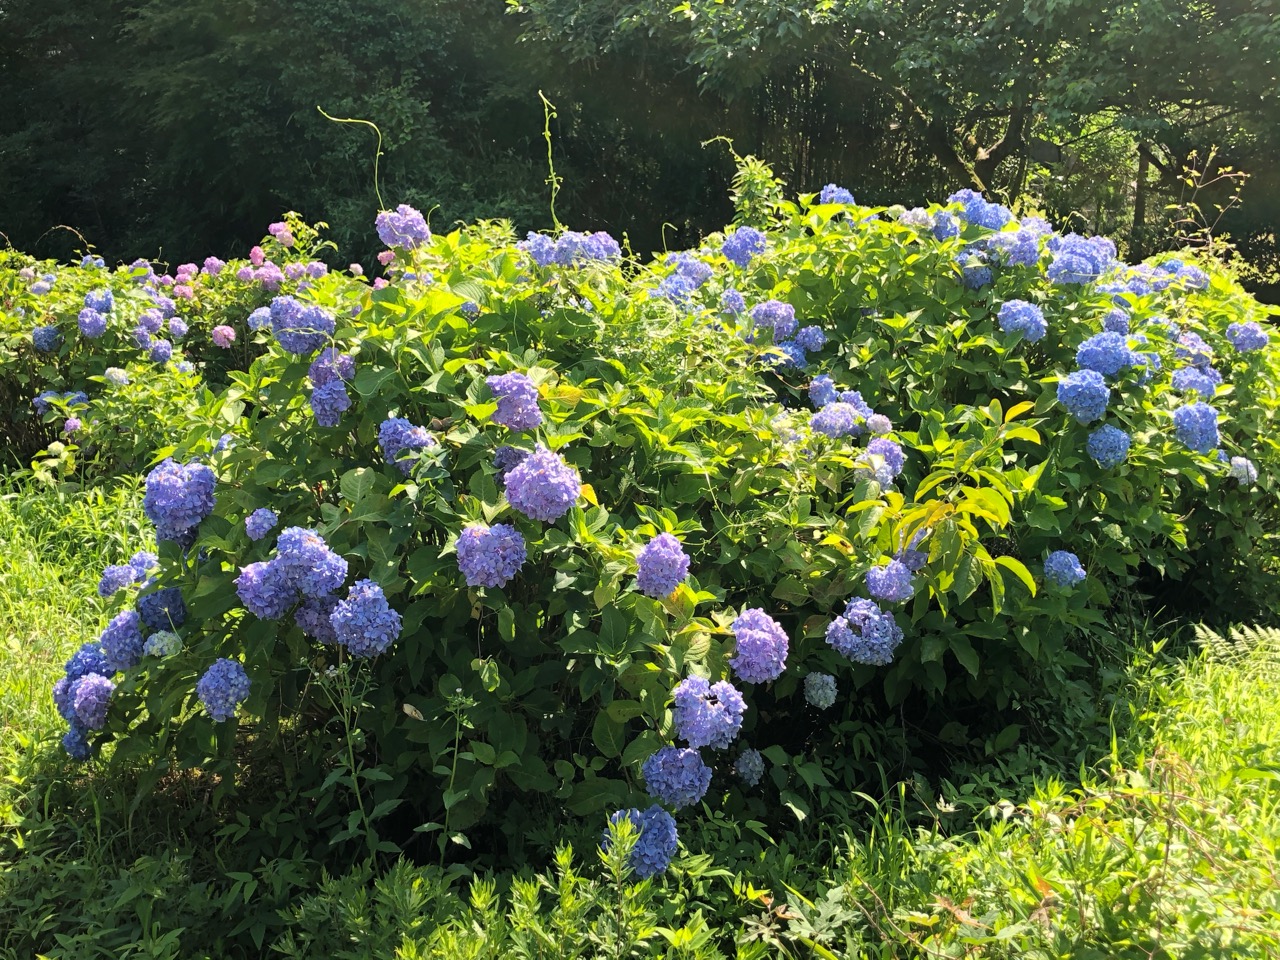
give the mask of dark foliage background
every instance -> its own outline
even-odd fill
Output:
[[[863,0],[758,3],[505,0],[232,0],[214,5],[186,0],[0,0],[0,228],[14,245],[44,256],[66,256],[83,244],[64,224],[116,259],[159,255],[170,261],[241,253],[284,208],[330,222],[342,251],[366,261],[373,254],[373,133],[365,126],[331,124],[316,111],[371,119],[384,131],[383,197],[431,209],[436,225],[488,216],[509,217],[523,230],[550,226],[541,89],[558,107],[552,128],[557,173],[564,179],[556,213],[569,226],[625,232],[639,252],[686,244],[729,219],[730,152],[709,138],[730,136],[737,152],[764,155],[795,189],[816,189],[830,180],[851,187],[861,202],[915,204],[968,185],[1011,199],[1026,197],[1059,221],[1127,239],[1134,257],[1174,243],[1190,192],[1181,177],[1217,147],[1206,181],[1228,168],[1252,174],[1219,224],[1259,270],[1251,285],[1274,297],[1280,185],[1272,160],[1280,148],[1280,15],[1273,0],[1143,1],[1054,0],[873,3]],[[1241,181],[1228,177],[1194,195],[1205,220],[1214,221]]]

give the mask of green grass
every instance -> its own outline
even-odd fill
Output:
[[[56,741],[63,727],[48,694],[68,654],[102,628],[105,606],[95,593],[99,571],[143,546],[139,489],[125,485],[81,494],[0,489],[0,868],[0,960],[288,956],[345,958],[638,956],[700,957],[1258,958],[1280,956],[1280,633],[1201,634],[1206,651],[1177,660],[1147,640],[1136,646],[1114,739],[1096,744],[1088,766],[1040,777],[991,812],[976,828],[934,792],[905,784],[849,799],[807,829],[768,840],[724,818],[681,822],[688,850],[659,883],[636,885],[617,877],[588,848],[593,831],[584,827],[577,857],[564,854],[543,874],[481,879],[406,863],[356,864],[327,877],[314,859],[273,857],[241,849],[194,793],[172,790],[133,808],[130,782],[99,763],[79,767],[65,760]],[[955,790],[949,800],[973,804],[973,794]]]

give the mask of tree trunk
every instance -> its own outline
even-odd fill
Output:
[[[1137,176],[1134,195],[1133,222],[1131,228],[1129,257],[1133,260],[1141,260],[1145,252],[1143,237],[1148,192],[1146,182],[1150,163],[1149,152],[1140,145],[1139,150]]]

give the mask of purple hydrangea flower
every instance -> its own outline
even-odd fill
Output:
[[[506,524],[496,524],[490,527],[472,525],[464,528],[457,541],[458,564],[468,586],[503,587],[515,576],[527,558],[525,543],[521,533],[513,526]]]
[[[60,344],[62,337],[57,327],[49,325],[35,327],[32,332],[32,340],[36,350],[46,353],[54,351]]]
[[[798,325],[795,315],[795,309],[791,304],[776,300],[767,300],[752,308],[749,314],[753,327],[772,327],[774,343],[779,342],[791,336],[796,330]]]
[[[85,295],[84,302],[85,307],[103,314],[110,313],[114,306],[114,295],[110,289],[103,288],[89,292]]]
[[[866,425],[868,432],[875,436],[882,436],[891,432],[893,428],[892,423],[888,417],[882,414],[873,414],[866,419]],[[900,447],[898,452],[901,453]]]
[[[169,320],[168,325],[169,333],[176,339],[180,339],[185,336],[189,331],[189,327],[185,320],[175,317]]]
[[[695,749],[707,746],[717,749],[727,748],[740,731],[746,706],[741,694],[726,680],[711,684],[706,678],[691,675],[679,683],[673,690],[673,720],[677,735]]]
[[[760,608],[750,608],[742,612],[733,622],[730,628],[736,639],[736,653],[727,661],[738,677],[747,682],[762,683],[777,679],[784,671],[789,648],[789,641],[786,633],[780,625]]]
[[[827,404],[811,416],[810,421],[811,429],[832,438],[838,438],[846,436],[856,436],[863,431],[863,418],[851,404],[841,401],[835,401]]]
[[[932,231],[937,241],[944,241],[958,236],[960,231],[960,223],[957,217],[947,211],[940,211],[934,215]]]
[[[71,689],[71,697],[76,720],[87,730],[100,730],[105,725],[106,715],[115,686],[113,682],[105,676],[98,674],[89,674],[73,682]]]
[[[1087,575],[1078,558],[1074,553],[1063,550],[1051,552],[1044,562],[1044,574],[1046,581],[1056,586],[1064,588],[1071,588],[1085,579]]]
[[[1060,381],[1057,390],[1057,398],[1081,424],[1088,424],[1101,418],[1105,412],[1110,395],[1110,391],[1101,373],[1094,370],[1079,370],[1069,374]]]
[[[310,355],[323,347],[336,329],[335,318],[320,306],[306,305],[289,296],[273,298],[270,308],[271,327],[276,340],[285,351],[298,356]]]
[[[740,268],[747,268],[752,258],[764,252],[766,245],[766,237],[760,230],[747,226],[740,226],[723,241],[722,250],[725,257]]]
[[[742,314],[746,309],[745,299],[741,293],[735,289],[730,288],[722,292],[720,299],[720,307],[722,312],[737,316]]]
[[[660,599],[670,596],[677,586],[687,576],[690,560],[678,539],[670,533],[662,533],[651,539],[639,552],[638,563],[637,588],[645,595]]]
[[[136,572],[131,566],[127,565],[112,565],[105,568],[101,576],[97,587],[99,596],[107,598],[137,581]]]
[[[901,472],[905,464],[905,455],[901,447],[894,441],[882,437],[878,437],[869,442],[866,449],[868,454],[878,456],[882,458],[887,469],[890,480],[897,477]],[[867,424],[870,425],[870,417]]]
[[[795,336],[795,343],[807,352],[819,352],[826,344],[825,332],[818,326],[811,325],[799,329]]]
[[[180,464],[169,457],[147,475],[143,505],[144,511],[156,528],[158,540],[183,541],[214,510],[216,478],[209,466],[198,463]]]
[[[410,475],[417,458],[405,454],[436,446],[438,442],[423,427],[415,425],[403,417],[390,417],[379,426],[379,443],[385,462],[391,465],[396,465],[405,476]]]
[[[263,507],[257,509],[245,519],[244,523],[246,532],[250,540],[258,541],[264,538],[276,525],[278,521],[278,514],[269,508]]]
[[[187,613],[180,589],[176,587],[167,587],[139,597],[136,606],[143,623],[149,630],[171,630],[181,626],[185,621]]]
[[[314,388],[308,401],[319,426],[329,428],[338,427],[343,412],[350,408],[351,401],[344,382],[338,379],[334,379]]]
[[[888,665],[903,638],[903,632],[889,612],[883,610],[872,600],[856,598],[849,601],[843,614],[833,620],[826,630],[826,642],[852,662],[879,666]]]
[[[830,376],[824,374],[814,378],[808,389],[808,395],[814,406],[820,409],[839,400],[839,394]]]
[[[163,364],[168,362],[172,358],[173,352],[173,347],[170,341],[163,339],[155,339],[150,342],[149,353],[149,357],[151,361],[157,364]]]
[[[1218,414],[1215,408],[1202,402],[1197,401],[1174,410],[1173,417],[1176,435],[1181,442],[1199,453],[1208,453],[1219,445],[1219,433],[1217,423]]]
[[[323,350],[311,364],[308,371],[308,376],[313,386],[318,388],[336,380],[350,382],[354,376],[354,358],[341,352],[332,346]]]
[[[1267,332],[1256,322],[1251,321],[1244,323],[1233,323],[1228,326],[1226,333],[1226,337],[1239,352],[1248,352],[1262,350],[1269,344],[1269,338]]]
[[[642,767],[642,773],[649,795],[678,809],[696,804],[701,801],[710,784],[713,770],[703,761],[697,749],[666,746],[647,757]]]
[[[83,644],[68,660],[64,667],[65,676],[68,681],[73,681],[90,673],[109,675],[113,672],[109,665],[100,643],[95,641]]]
[[[250,682],[242,663],[228,658],[220,658],[213,663],[199,679],[196,689],[197,695],[205,709],[215,722],[223,722],[234,718],[238,705],[249,697]]]
[[[406,204],[399,204],[395,211],[383,211],[378,214],[375,220],[376,231],[383,244],[390,248],[398,247],[408,249],[413,249],[429,241],[431,234],[425,219],[421,212]]]
[[[210,256],[204,260],[203,267],[204,272],[209,276],[217,277],[226,266],[226,262],[214,256]]]
[[[1096,371],[1105,376],[1114,376],[1133,364],[1132,354],[1123,335],[1111,332],[1102,332],[1089,337],[1077,348],[1076,363],[1083,369]]]
[[[280,619],[298,600],[297,590],[291,585],[282,567],[273,561],[251,563],[243,568],[234,582],[238,596],[247,610],[263,621]]]
[[[81,419],[73,416],[66,419],[63,426],[62,433],[69,436],[79,432],[83,425]]]
[[[1204,367],[1212,363],[1212,348],[1198,334],[1189,331],[1180,334],[1177,339],[1178,345],[1174,351],[1178,358],[1187,360],[1192,366]]]
[[[211,332],[211,339],[215,346],[224,349],[230,348],[236,339],[236,333],[234,329],[227,325],[216,325]]]
[[[337,591],[345,580],[348,570],[348,563],[333,551],[317,531],[299,527],[291,527],[284,529],[277,539],[277,555],[272,562],[287,582],[303,596],[316,598],[326,596]]]
[[[887,564],[873,567],[868,570],[866,576],[868,592],[876,599],[890,603],[896,603],[909,600],[914,594],[913,572],[899,560],[892,560]]]
[[[512,507],[530,518],[553,523],[570,510],[581,494],[581,482],[576,470],[566,464],[562,458],[539,444],[536,450],[508,473],[505,480],[507,498]]]
[[[252,331],[256,331],[270,327],[272,321],[271,310],[267,307],[260,307],[251,312],[246,322],[248,328]]]
[[[1047,331],[1047,324],[1040,308],[1034,304],[1023,300],[1014,299],[1003,303],[998,314],[998,323],[1001,330],[1006,333],[1022,333],[1027,342],[1036,342],[1044,337]]]
[[[619,811],[610,816],[610,822],[615,824],[624,819],[630,819],[638,835],[628,860],[629,865],[638,879],[645,879],[665,872],[678,847],[676,823],[670,814],[655,804],[643,812],[635,808]],[[611,840],[610,834],[606,830],[603,845],[606,851]]]
[[[806,676],[804,682],[804,694],[807,702],[820,709],[829,709],[836,701],[837,687],[835,678],[829,674],[814,672]]]
[[[87,307],[79,312],[78,323],[81,334],[86,338],[94,339],[104,334],[107,328],[107,317],[99,311]]]
[[[501,478],[505,482],[507,476],[511,470],[522,462],[529,455],[531,451],[506,445],[502,445],[495,451],[493,462],[494,467],[499,471]]]
[[[1127,457],[1131,442],[1130,436],[1123,430],[1111,425],[1105,425],[1090,433],[1086,445],[1087,453],[1104,469],[1110,469],[1124,462]]]
[[[733,765],[733,771],[741,780],[749,786],[754,786],[758,784],[763,776],[765,767],[763,755],[757,750],[748,748],[743,750]]]
[[[142,625],[140,615],[131,609],[120,613],[113,617],[98,639],[99,647],[111,673],[129,670],[141,662],[143,642]]]
[[[380,655],[399,637],[402,625],[400,615],[390,607],[381,587],[371,580],[359,580],[351,587],[347,598],[336,605],[330,617],[336,641],[345,647],[355,657],[366,658]]]
[[[1109,311],[1103,318],[1102,325],[1104,332],[1114,333],[1125,337],[1130,333],[1131,321],[1129,313],[1121,308],[1116,308]]]
[[[538,404],[539,390],[525,374],[513,372],[502,375],[486,377],[486,384],[497,399],[497,409],[492,418],[497,423],[517,432],[534,429],[542,423],[543,418]]]
[[[854,195],[848,190],[833,183],[824,186],[819,193],[819,204],[832,204],[855,205]]]
[[[312,637],[324,644],[333,644],[337,642],[337,636],[331,621],[331,616],[339,601],[337,597],[322,597],[320,598],[307,598],[298,606],[294,613],[295,622],[305,635]]]

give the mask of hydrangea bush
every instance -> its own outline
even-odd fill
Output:
[[[145,506],[157,529],[159,566],[137,577],[103,573],[118,615],[101,640],[82,710],[62,691],[77,756],[113,741],[115,758],[154,757],[230,769],[242,742],[295,744],[274,757],[318,824],[347,812],[332,789],[335,737],[323,677],[352,663],[360,678],[361,813],[429,831],[497,821],[516,833],[538,803],[630,818],[649,839],[637,870],[657,872],[674,851],[674,823],[657,801],[687,817],[726,792],[784,786],[786,750],[820,750],[863,701],[1002,707],[1073,668],[1125,593],[1160,576],[1212,597],[1259,571],[1250,556],[1273,510],[1278,359],[1264,313],[1217,265],[1180,259],[1126,266],[1103,239],[1065,236],[966,191],[929,210],[865,209],[837,187],[795,202],[753,199],[754,223],[645,266],[627,262],[607,234],[515,237],[500,223],[435,234],[406,206],[379,218],[387,277],[326,276],[227,321],[253,360],[220,390],[200,393],[153,458]],[[1209,395],[1182,392],[1173,379],[1184,369],[1217,379]],[[241,271],[255,281],[268,262],[256,254]],[[344,403],[315,396],[339,387]]]

